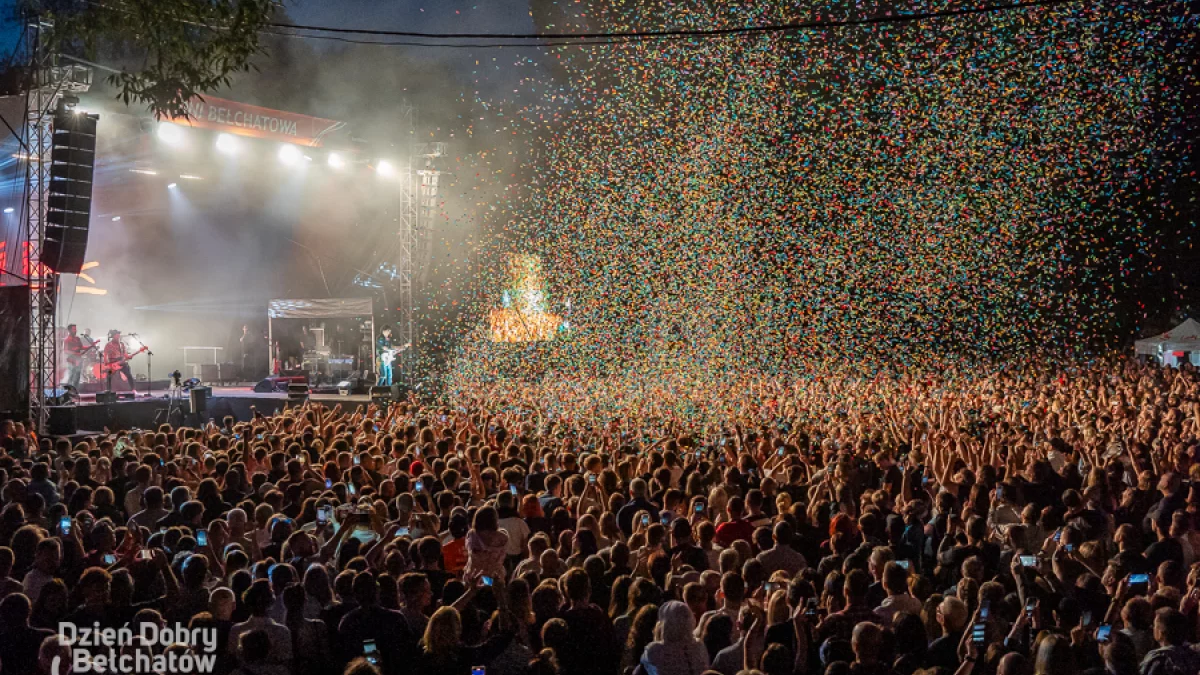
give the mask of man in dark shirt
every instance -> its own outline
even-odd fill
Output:
[[[342,618],[338,628],[337,644],[340,661],[344,665],[363,654],[364,642],[373,640],[382,658],[383,673],[407,672],[416,659],[418,638],[410,629],[407,621],[400,612],[382,608],[378,603],[378,584],[372,574],[365,572],[357,575],[353,583],[353,594],[359,606],[349,612]]]
[[[926,663],[930,666],[938,666],[951,670],[955,669],[959,662],[957,652],[958,646],[968,619],[968,607],[956,597],[951,596],[944,599],[937,609],[937,619],[943,630],[943,634],[930,644],[928,656]]]
[[[821,644],[831,638],[850,641],[855,626],[860,622],[878,620],[866,600],[870,583],[870,576],[862,569],[854,569],[846,577],[843,587],[843,593],[846,605],[844,609],[826,617],[817,628],[818,643]]]
[[[22,593],[15,593],[5,597],[0,603],[0,665],[5,673],[38,673],[37,661],[39,649],[44,639],[55,634],[52,630],[29,627],[32,606],[28,598]]]
[[[647,499],[648,486],[645,480],[638,478],[630,482],[630,491],[633,498],[617,513],[617,522],[619,527],[627,536],[632,535],[634,528],[634,519],[636,514],[641,511],[649,512],[650,522],[657,522],[659,518],[659,509]]]
[[[569,571],[564,577],[567,603],[561,612],[561,618],[567,623],[570,647],[560,656],[564,672],[580,675],[608,675],[617,671],[621,651],[616,643],[611,621],[601,609],[590,601],[591,592],[589,576],[582,569],[576,568]]]

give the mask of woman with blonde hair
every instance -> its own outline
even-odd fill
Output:
[[[483,644],[476,646],[462,645],[462,621],[458,610],[450,605],[438,609],[429,620],[420,647],[420,667],[413,671],[431,675],[461,675],[467,672],[474,666],[487,666],[507,649],[515,635],[517,623],[510,611],[500,610],[492,620],[488,638]]]

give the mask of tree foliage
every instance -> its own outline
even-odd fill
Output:
[[[108,82],[119,90],[118,98],[125,103],[144,103],[157,118],[186,117],[189,100],[228,86],[234,74],[251,70],[253,57],[263,52],[260,35],[281,5],[281,0],[45,0],[30,8],[52,25],[47,35],[49,48],[61,53],[78,54],[94,59],[98,53],[123,55],[121,72],[109,75]]]

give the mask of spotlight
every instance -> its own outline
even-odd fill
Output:
[[[296,164],[304,157],[299,148],[291,144],[285,144],[280,147],[278,154],[278,158],[283,165],[291,166]]]
[[[150,169],[140,169],[134,168],[136,169],[130,169],[130,172],[136,173],[144,175],[152,175],[150,176],[158,175],[157,171]]]
[[[376,167],[377,172],[380,176],[389,177],[395,175],[395,168],[388,160],[378,160]]]
[[[167,185],[168,190],[169,189],[173,189],[177,187],[177,183],[173,182],[172,182]]]
[[[230,134],[222,133],[217,136],[216,141],[216,147],[218,151],[224,154],[236,154],[240,149],[240,144],[236,138]]]
[[[14,207],[6,207],[3,209],[3,213],[8,214],[10,214],[14,212]]]
[[[330,153],[327,160],[328,164],[331,168],[341,170],[345,165],[345,160],[341,156],[336,153]]]
[[[180,179],[189,180],[202,180],[201,176],[190,174],[180,174],[179,177]]]
[[[121,216],[117,215],[119,216],[115,216],[111,218],[112,222],[117,222],[121,220]]]
[[[157,136],[160,140],[169,145],[180,145],[184,139],[184,132],[180,127],[174,124],[166,122],[160,122],[157,127]]]

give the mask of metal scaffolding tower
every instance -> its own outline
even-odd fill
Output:
[[[91,70],[81,66],[59,66],[55,57],[41,42],[48,24],[35,21],[27,25],[24,37],[29,55],[31,79],[27,93],[24,143],[27,153],[23,215],[26,227],[25,258],[24,266],[30,291],[30,419],[40,433],[45,433],[48,414],[46,403],[46,390],[54,391],[58,385],[58,372],[56,324],[59,275],[42,264],[53,141],[52,118],[62,96],[87,91],[91,83]]]

